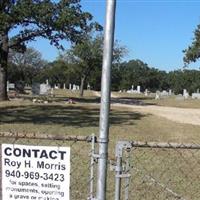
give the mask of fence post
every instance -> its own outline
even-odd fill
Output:
[[[103,63],[102,69],[101,90],[101,103],[100,114],[99,137],[99,162],[98,167],[97,190],[97,199],[100,200],[104,200],[106,199],[106,195],[107,165],[108,154],[109,122],[110,100],[110,91],[111,73],[112,57],[113,53],[114,33],[115,16],[116,0],[107,0],[106,15],[106,19],[104,37]]]
[[[96,136],[93,134],[91,138],[91,151],[90,156],[91,156],[90,171],[90,189],[89,193],[90,192],[88,200],[92,200],[95,199],[94,194],[94,169],[95,161],[97,158],[96,159],[95,148]]]
[[[122,157],[119,155],[117,155],[116,158],[116,164],[115,173],[116,171],[115,176],[115,200],[120,200],[121,192],[121,178],[120,176],[122,172]]]
[[[123,150],[128,150],[132,148],[132,144],[130,142],[124,141],[119,141],[116,146],[115,153],[116,159],[115,176],[115,200],[120,200],[121,194],[121,179],[124,178],[129,178],[130,176],[130,175],[126,173],[129,171],[125,171],[124,175],[123,173],[122,164]],[[127,197],[128,199],[127,189],[125,192],[125,198]],[[124,170],[128,169],[128,167],[126,164],[126,169]]]
[[[125,178],[125,200],[128,200],[129,198],[129,188],[130,180],[130,176],[128,176]],[[127,174],[130,173],[130,151],[127,151],[128,155],[126,157],[125,172],[125,174],[129,175]]]

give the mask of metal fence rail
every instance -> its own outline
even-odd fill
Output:
[[[55,135],[36,133],[28,133],[0,132],[0,145],[4,143],[11,144],[23,144],[30,145],[53,146],[59,146],[57,147],[67,146],[71,148],[71,157],[70,188],[70,200],[76,200],[91,199],[94,195],[94,182],[96,177],[96,173],[94,173],[95,162],[94,161],[94,157],[96,138],[95,136],[75,136],[61,135],[55,134]],[[1,191],[0,194],[1,197]]]
[[[125,199],[138,200],[167,200],[165,199],[174,200],[180,199],[183,200],[196,200],[200,199],[200,145],[196,144],[161,143],[153,142],[119,141],[116,147],[116,166],[114,167],[115,171],[115,200]]]

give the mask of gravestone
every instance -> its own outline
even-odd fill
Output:
[[[90,90],[90,84],[88,82],[87,86],[87,90]]]
[[[49,88],[50,90],[50,86],[46,84],[44,84],[34,83],[32,86],[32,94],[35,95],[47,95],[48,93]]]
[[[59,89],[58,85],[55,84],[54,87],[54,89]]]
[[[9,92],[11,88],[11,90],[14,90],[15,88],[15,84],[13,83],[9,83],[9,81],[7,81],[7,92]]]
[[[144,95],[147,96],[148,96],[148,89],[145,89]]]
[[[200,99],[200,93],[192,93],[192,99]]]
[[[74,83],[73,86],[72,90],[75,91],[76,89],[76,85]]]
[[[70,82],[69,86],[69,90],[72,90],[72,84]]]
[[[168,96],[170,94],[165,90],[164,90],[159,94],[162,96]]]
[[[140,86],[137,86],[137,93],[138,93],[142,92],[141,91],[140,92],[141,88]]]
[[[185,88],[183,91],[183,96],[186,100],[187,98],[188,100],[189,94]]]

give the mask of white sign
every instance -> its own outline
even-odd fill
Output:
[[[38,146],[16,145],[6,144],[2,144],[2,200],[18,200],[22,199],[31,200],[69,200],[70,172],[70,147],[60,147]]]

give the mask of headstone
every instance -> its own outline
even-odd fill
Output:
[[[58,85],[55,84],[54,87],[54,89],[59,89]]]
[[[90,84],[88,82],[87,86],[87,90],[90,90]]]
[[[72,90],[72,84],[70,82],[69,86],[69,90]]]
[[[145,89],[144,95],[147,96],[148,96],[148,89]]]
[[[170,94],[165,90],[164,90],[159,94],[162,96],[168,96]]]
[[[48,93],[49,88],[50,90],[50,86],[46,84],[44,84],[34,83],[32,86],[32,94],[37,95],[47,95]]]
[[[73,86],[72,90],[75,91],[76,89],[76,85],[74,83]]]
[[[200,99],[200,93],[192,93],[192,99]]]
[[[38,94],[43,95],[48,94],[48,90],[50,89],[48,85],[46,84],[40,84],[40,93]]]
[[[32,86],[32,94],[35,95],[39,95],[40,93],[40,84],[38,83],[33,83]]]
[[[183,96],[186,100],[187,98],[188,100],[189,94],[185,88],[183,91]]]
[[[9,92],[9,82],[7,80],[7,92]]]
[[[137,93],[141,93],[140,92],[141,87],[139,86],[137,86]]]
[[[169,90],[169,94],[171,97],[172,93],[172,90],[170,88]]]
[[[65,83],[64,82],[63,88],[65,91],[66,87]]]

